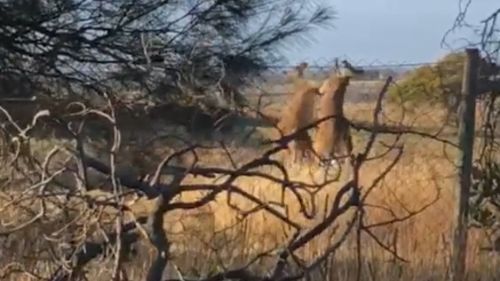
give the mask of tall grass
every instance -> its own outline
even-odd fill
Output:
[[[361,263],[361,280],[413,280],[417,281],[443,280],[447,274],[454,201],[455,171],[453,161],[456,150],[438,141],[413,135],[405,135],[401,141],[404,145],[403,155],[399,162],[370,195],[366,209],[366,223],[370,224],[408,216],[409,218],[396,223],[374,229],[374,234],[397,255],[399,259],[377,244],[375,240],[363,233],[361,237],[361,261],[358,256],[355,234],[351,235],[344,246],[319,269],[310,276],[311,280],[356,280]],[[226,267],[242,266],[258,253],[284,245],[292,233],[290,228],[273,216],[261,211],[242,219],[228,203],[226,194],[222,194],[213,202],[197,210],[177,210],[167,214],[165,226],[172,244],[172,259],[166,274],[177,279],[180,274],[186,277],[205,276]],[[470,273],[468,280],[500,280],[500,260],[498,256],[483,253],[479,249],[484,242],[484,236],[479,230],[471,230],[467,263]],[[399,105],[386,104],[383,121],[396,124],[403,119],[403,124],[438,128],[444,112],[439,109],[426,107],[403,111]],[[324,217],[324,207],[336,195],[336,188],[347,180],[345,175],[338,181],[316,195],[317,214],[312,218],[307,218],[301,212],[296,200],[287,192],[284,198],[288,214],[306,230]],[[348,213],[325,233],[317,237],[299,251],[299,257],[305,261],[310,261],[323,253],[327,245],[337,238],[351,213]],[[282,197],[282,190],[277,184],[261,179],[245,177],[239,179],[236,184],[265,202],[279,202]],[[139,247],[136,256],[126,261],[130,280],[139,280],[151,261],[152,250],[148,247]],[[361,171],[361,186],[369,186],[391,161],[394,155],[390,154],[385,157],[367,163]],[[373,104],[358,104],[345,107],[348,118],[370,122]],[[221,150],[210,150],[200,155],[201,164],[225,166],[230,165],[225,152]],[[228,148],[236,162],[240,163],[257,155],[263,149],[255,147],[239,147],[235,145]],[[313,168],[305,167],[291,167],[289,172],[293,179],[309,182],[318,175]],[[135,217],[149,213],[152,207],[151,200],[141,199],[131,206]],[[110,273],[97,261],[90,265],[92,280],[105,280]],[[265,258],[253,267],[254,271],[265,273],[275,260],[271,258]],[[253,207],[251,203],[234,195],[231,203],[247,211]],[[376,145],[375,152],[380,151],[395,138],[391,135],[383,135]],[[366,139],[366,133],[354,131],[355,149],[361,149]],[[184,194],[177,200],[193,200],[199,197],[200,193],[193,192]],[[214,180],[190,177],[185,180],[191,183],[208,182]],[[259,129],[264,135],[275,136],[272,128]],[[122,154],[123,161],[134,159],[133,155]],[[436,201],[423,211],[413,216],[415,212],[434,201]],[[278,175],[277,171],[263,167],[271,174]],[[159,149],[152,153],[160,154],[165,150]],[[308,201],[307,205],[311,208],[312,202]],[[19,238],[23,239],[21,232]]]

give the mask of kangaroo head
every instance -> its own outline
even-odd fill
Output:
[[[303,77],[304,70],[308,67],[308,63],[307,62],[303,62],[301,63],[295,67],[295,69],[301,78]]]
[[[307,70],[308,64],[307,62],[302,62],[296,66],[290,71],[285,71],[286,79],[287,81],[296,82],[296,81],[304,79],[304,72],[306,68]]]
[[[351,76],[349,75],[340,75],[335,72],[330,75],[323,83],[319,89],[319,94],[321,95],[328,94],[332,94],[337,91],[343,89],[341,90],[345,90],[349,84]]]

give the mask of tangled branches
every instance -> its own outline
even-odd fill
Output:
[[[6,110],[2,110],[5,122],[18,129],[16,133],[27,142],[27,146],[18,146],[6,156],[11,168],[3,183],[1,213],[17,212],[10,222],[2,222],[0,240],[14,248],[20,235],[31,237],[33,255],[37,255],[37,260],[20,268],[12,265],[19,258],[14,255],[0,273],[2,277],[21,272],[50,280],[79,280],[90,274],[110,277],[114,280],[128,280],[131,270],[127,264],[140,259],[140,245],[146,242],[152,252],[143,278],[150,281],[162,279],[167,266],[175,267],[174,258],[178,244],[172,231],[174,222],[168,218],[177,213],[188,213],[220,202],[221,196],[231,212],[236,214],[234,223],[229,228],[244,224],[260,214],[271,218],[283,226],[284,238],[269,249],[258,247],[243,260],[229,266],[224,265],[224,257],[230,249],[226,246],[216,251],[215,259],[220,261],[219,266],[199,278],[209,281],[221,281],[228,278],[242,280],[295,280],[308,276],[339,250],[352,234],[357,234],[357,248],[361,246],[359,236],[364,233],[400,261],[407,261],[374,234],[373,229],[403,221],[423,211],[426,207],[411,213],[405,217],[398,217],[385,221],[367,223],[365,217],[369,195],[398,162],[403,152],[403,147],[398,136],[382,155],[394,155],[383,171],[367,186],[361,186],[362,168],[375,157],[372,150],[380,134],[380,114],[389,79],[379,95],[373,116],[373,124],[364,147],[350,157],[351,176],[343,183],[338,178],[312,183],[293,179],[293,175],[275,158],[299,132],[284,137],[259,153],[225,167],[220,164],[206,164],[202,151],[218,151],[230,160],[235,157],[223,143],[221,147],[205,146],[184,140],[177,144],[175,150],[162,155],[150,174],[139,177],[120,168],[119,158],[126,143],[119,127],[111,98],[105,111],[83,107],[72,115],[79,130],[72,130],[72,123],[66,129],[73,131],[74,143],[59,144],[48,150],[33,152],[29,150],[29,128],[21,129]],[[93,155],[80,143],[84,140],[81,129],[89,116],[96,116],[105,122],[110,133],[108,152]],[[308,261],[301,257],[300,250],[324,234],[330,237],[320,253]],[[261,184],[265,182],[281,196],[280,202],[252,193],[250,184]],[[332,199],[326,198],[324,212],[320,212],[318,197],[335,183],[341,183]],[[147,213],[136,215],[134,204],[139,200],[149,200]],[[36,120],[53,118],[48,114],[37,114],[31,125],[38,125]],[[104,179],[100,184],[91,183],[95,174],[103,175]],[[255,268],[265,262],[269,269],[266,274]],[[290,213],[290,203],[299,206],[296,214]],[[187,194],[197,193],[197,198],[189,200]],[[179,280],[190,280],[178,271]],[[108,269],[95,265],[109,263]],[[209,234],[199,231],[198,236]],[[325,120],[318,120],[312,127]],[[179,141],[183,138],[171,136]]]

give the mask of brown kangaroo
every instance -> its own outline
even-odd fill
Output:
[[[316,95],[319,95],[319,89],[313,86],[306,80],[302,79],[303,72],[303,68],[295,68],[299,73],[298,78],[294,79],[294,88],[293,95],[287,106],[283,108],[281,118],[277,125],[278,129],[284,134],[287,135],[293,133],[310,124],[314,121],[314,111]],[[308,132],[303,130],[294,140],[290,142],[289,150],[293,163],[297,163],[300,156],[301,163],[304,158],[308,158],[308,151],[312,151],[312,142]]]
[[[314,136],[313,148],[316,154],[319,158],[320,163],[327,161],[331,162],[335,157],[345,151],[347,157],[351,153],[353,148],[349,124],[348,120],[344,117],[343,106],[345,93],[350,81],[350,75],[340,75],[334,73],[323,82],[319,90],[322,95],[320,101],[320,105],[317,119],[321,119],[330,116],[336,116],[318,124],[318,127]]]
[[[292,98],[288,104],[283,109],[280,119],[277,124],[278,129],[285,135],[290,134],[308,125],[313,122],[314,116],[315,97],[318,93],[319,95],[318,88],[311,86],[308,80],[304,79],[304,72],[309,65],[307,62],[302,62],[293,68],[290,72],[286,73],[287,81],[292,82],[293,86]],[[297,135],[294,140],[290,142],[289,149],[289,157],[290,155],[294,164],[300,159],[302,163],[303,158],[310,158],[310,152],[312,152],[312,140],[307,131],[303,131]]]
[[[306,62],[302,62],[293,68],[293,71],[289,72],[285,72],[286,76],[286,81],[291,81],[295,83],[300,83],[300,81],[304,79],[304,72],[308,67],[308,63]]]

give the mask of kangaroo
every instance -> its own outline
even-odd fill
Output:
[[[350,155],[353,149],[349,123],[344,115],[343,108],[345,93],[350,81],[350,76],[338,75],[334,72],[330,77],[325,80],[319,90],[322,95],[320,99],[320,104],[317,119],[321,119],[330,116],[336,116],[318,124],[314,139],[313,148],[321,163],[327,161],[332,161],[335,157],[343,152],[347,154],[342,156]]]
[[[297,84],[304,79],[304,72],[308,67],[309,66],[307,62],[302,62],[293,68],[293,71],[289,72],[285,72],[286,77],[285,80],[285,81],[290,82],[297,83]]]
[[[285,109],[282,117],[277,125],[279,130],[284,134],[290,134],[299,130],[312,123],[314,118],[314,108],[315,98],[319,93],[318,88],[310,86],[302,83],[294,93],[289,105]],[[307,152],[312,149],[312,141],[307,131],[303,131],[298,134],[294,140],[290,142],[289,150],[291,155],[292,160],[295,164],[297,162],[300,154],[300,160],[307,156]]]
[[[310,124],[314,121],[314,112],[316,95],[319,95],[319,89],[310,84],[308,81],[300,78],[294,81],[294,88],[293,95],[289,103],[282,111],[282,115],[277,125],[278,129],[284,134],[287,135],[293,133]],[[308,158],[308,151],[312,151],[312,141],[307,131],[302,131],[294,140],[290,142],[289,150],[293,163],[297,163],[300,154],[301,163],[304,158]]]

